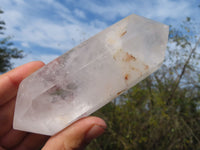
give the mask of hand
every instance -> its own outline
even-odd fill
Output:
[[[35,150],[40,149],[44,144],[43,150],[66,150],[81,149],[85,147],[90,141],[103,133],[106,126],[105,122],[101,119],[96,117],[87,117],[79,120],[52,137],[36,134],[15,130],[12,127],[14,111],[15,104],[18,87],[21,81],[35,71],[42,67],[44,63],[38,61],[36,62],[32,62],[12,70],[0,76],[0,150],[12,149],[15,150]]]

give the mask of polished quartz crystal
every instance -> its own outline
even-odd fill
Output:
[[[169,26],[135,15],[131,15],[111,26],[67,52],[31,75],[22,81],[19,87],[15,109],[14,118],[14,129],[15,129],[48,135],[53,135],[66,127],[75,121],[81,118],[89,115],[106,104],[119,95],[133,86],[158,69],[161,65],[164,59],[165,51],[168,38]]]

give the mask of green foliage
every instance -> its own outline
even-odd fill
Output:
[[[113,149],[120,150],[169,150],[182,150],[189,149],[200,150],[200,72],[199,74],[200,67],[198,63],[200,59],[200,55],[197,50],[200,42],[198,38],[199,34],[195,28],[193,28],[194,24],[188,16],[179,29],[171,28],[169,37],[170,37],[169,41],[174,47],[168,47],[167,54],[167,58],[161,69],[123,94],[113,102],[107,105],[93,115],[101,117],[107,122],[108,128],[103,136],[92,142],[87,149],[91,150],[95,149],[100,150],[109,150]]]
[[[12,67],[11,59],[15,59],[22,58],[24,57],[23,52],[23,51],[18,49],[14,47],[12,42],[10,42],[11,38],[12,37],[6,36],[1,38],[0,39],[0,73],[6,72],[7,71],[13,68]],[[1,20],[0,21],[0,35],[4,36],[2,35],[4,34],[3,30],[5,30],[5,22]],[[4,11],[0,10],[0,14],[4,13],[2,12]]]

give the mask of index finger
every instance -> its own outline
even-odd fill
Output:
[[[18,88],[19,85],[21,81],[32,73],[34,72],[43,66],[44,66],[44,63],[40,61],[33,61],[35,62],[31,62],[16,68],[0,76],[0,106],[6,103],[11,99],[16,96]]]

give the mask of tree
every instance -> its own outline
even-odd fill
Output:
[[[23,51],[18,49],[14,47],[12,42],[11,41],[10,42],[11,38],[10,36],[4,36],[4,32],[3,32],[5,29],[5,23],[4,21],[0,19],[0,36],[1,34],[0,41],[0,73],[6,72],[7,71],[11,69],[13,64],[11,63],[11,59],[15,59],[22,58],[24,57],[23,52]],[[4,13],[2,12],[4,11],[0,10],[0,14]]]
[[[101,149],[107,150],[111,149],[140,150],[146,149],[147,150],[161,150],[165,149],[169,150],[192,149],[200,149],[200,71],[199,73],[200,67],[198,63],[200,59],[200,54],[198,48],[200,41],[198,24],[194,22],[189,17],[177,28],[170,28],[169,43],[172,43],[168,46],[166,60],[162,68],[143,81],[138,84],[122,95],[118,98],[119,102],[117,103],[110,103],[94,114],[105,119],[108,125],[108,129],[104,135],[90,144],[88,150],[96,149],[100,150]]]

